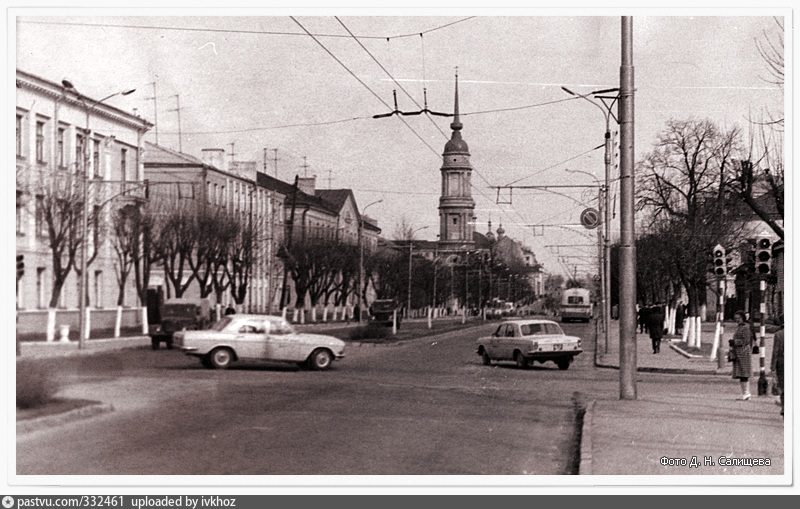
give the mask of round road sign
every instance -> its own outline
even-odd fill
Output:
[[[599,224],[600,219],[600,215],[598,210],[594,208],[588,208],[583,210],[580,216],[580,221],[583,226],[588,229],[592,229],[596,228]]]

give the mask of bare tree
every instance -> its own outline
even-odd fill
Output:
[[[668,273],[674,269],[687,291],[689,300],[689,315],[697,317],[705,301],[707,255],[717,243],[732,245],[741,218],[730,212],[736,208],[727,189],[735,177],[734,155],[739,148],[739,129],[721,131],[710,120],[671,120],[659,136],[653,148],[637,166],[637,175],[643,183],[638,186],[638,209],[649,213],[649,228],[658,232],[662,249],[670,262],[660,271]]]
[[[167,209],[158,229],[158,236],[154,243],[154,247],[163,266],[166,278],[174,290],[175,297],[181,298],[195,278],[195,274],[191,270],[189,262],[193,255],[197,244],[196,230],[194,218],[195,206],[178,203]]]

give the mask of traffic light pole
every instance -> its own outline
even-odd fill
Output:
[[[765,358],[766,354],[765,347],[765,338],[766,334],[765,327],[766,303],[765,299],[766,293],[766,282],[765,278],[761,277],[759,282],[760,296],[760,305],[759,309],[760,321],[759,361],[759,370],[760,370],[758,382],[758,395],[763,396],[767,394],[768,383],[766,378],[765,369]]]
[[[719,370],[725,367],[725,357],[723,353],[724,323],[725,296],[726,286],[726,276],[719,277],[719,308],[717,313],[717,317],[719,330],[719,342],[717,350],[717,366]]]

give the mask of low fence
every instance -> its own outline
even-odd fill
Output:
[[[79,309],[46,309],[44,310],[17,310],[17,337],[22,341],[58,341],[64,335],[71,340],[77,340],[79,333]],[[87,339],[98,338],[107,338],[147,334],[148,328],[145,308],[137,307],[102,308],[86,308]]]

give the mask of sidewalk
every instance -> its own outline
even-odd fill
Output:
[[[620,400],[617,393],[590,401],[584,416],[580,473],[586,475],[784,475],[784,421],[769,390],[766,396],[757,396],[758,356],[753,356],[754,376],[751,380],[751,401],[738,401],[739,387],[737,381],[730,378],[731,366],[727,361],[725,368],[718,370],[715,361],[704,358],[686,358],[663,342],[660,354],[653,354],[647,334],[637,334],[637,365],[639,372],[670,373],[669,377],[654,378],[637,375],[637,400]],[[598,355],[596,365],[605,368],[619,368],[618,321],[613,321],[609,333],[608,355]],[[704,323],[703,327],[704,343],[712,341],[714,324]],[[773,338],[767,334],[767,379],[772,383],[769,365]],[[768,480],[772,484],[790,484],[790,478]],[[598,337],[598,347],[602,353],[605,338],[601,332]],[[726,325],[725,345],[734,328]],[[766,463],[767,458],[771,464],[755,466],[759,462]],[[693,467],[692,458],[697,458]]]

